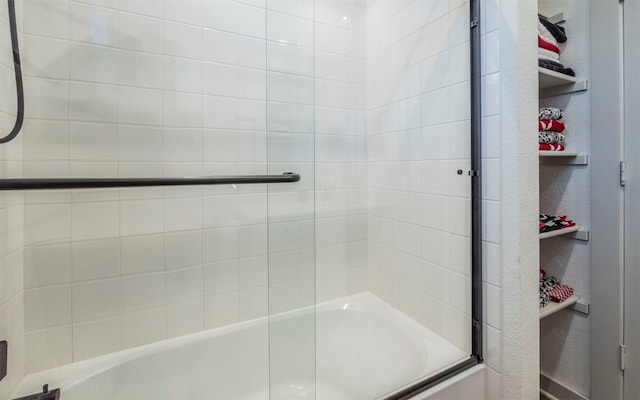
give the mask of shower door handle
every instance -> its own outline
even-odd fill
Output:
[[[15,179],[0,179],[0,191],[23,190],[49,190],[114,188],[167,186],[220,185],[259,184],[284,183],[294,183],[300,181],[300,174],[287,172],[280,175],[250,175],[195,177],[169,178],[37,178]]]

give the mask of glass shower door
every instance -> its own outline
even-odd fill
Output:
[[[33,393],[45,383],[62,388],[64,398],[125,399],[161,398],[202,399],[211,397],[270,399],[270,375],[274,385],[302,382],[313,392],[313,345],[313,317],[304,317],[302,330],[287,323],[272,325],[280,314],[314,304],[313,201],[313,159],[299,145],[312,143],[312,96],[293,100],[285,87],[271,96],[266,88],[277,85],[281,70],[267,66],[268,46],[281,43],[267,38],[267,9],[264,1],[108,1],[102,2],[27,0],[19,3],[27,107],[25,125],[18,141],[4,147],[5,160],[20,166],[12,171],[29,178],[118,178],[122,179],[281,174],[288,171],[306,174],[301,184],[263,184],[80,190],[34,191],[18,195],[16,209],[24,212],[24,243],[19,243],[24,259],[24,331],[15,334],[24,341],[26,378],[16,394]],[[88,361],[101,365],[113,356],[118,365],[95,373],[74,367]],[[279,53],[280,63],[290,63],[290,55]],[[292,333],[297,334],[301,344],[292,347]],[[288,274],[292,268],[299,279],[293,284]],[[52,379],[61,368],[66,379]],[[274,36],[283,25],[275,21]],[[292,370],[291,356],[300,361]],[[269,59],[269,65],[277,65],[277,57]]]
[[[472,238],[471,182],[477,177],[470,160],[469,2],[442,0],[118,0],[21,0],[20,13],[27,117],[19,141],[2,147],[2,177],[49,178],[115,178],[119,179],[300,174],[300,182],[173,187],[86,189],[23,192],[0,199],[0,217],[11,216],[2,237],[20,238],[0,248],[0,257],[25,279],[12,281],[11,298],[24,305],[24,328],[12,323],[11,337],[24,346],[26,376],[13,397],[34,392],[46,383],[63,390],[63,399],[272,399],[367,400],[393,397],[412,385],[475,363],[471,290]],[[1,53],[0,64],[9,77],[10,53]],[[13,116],[10,102],[0,102],[2,117]],[[0,295],[0,311],[16,306]]]
[[[269,343],[270,399],[317,398],[316,377],[315,340],[316,336],[315,313],[316,292],[315,211],[314,197],[315,185],[315,125],[314,38],[314,0],[291,2],[266,0],[267,72],[267,142],[269,171],[297,171],[303,178],[294,185],[280,186],[270,185],[268,196],[269,284]]]

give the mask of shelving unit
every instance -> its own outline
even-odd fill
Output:
[[[586,334],[589,324],[590,306],[587,299],[591,273],[590,254],[591,248],[589,227],[590,223],[589,213],[591,205],[585,195],[591,188],[591,124],[591,86],[588,62],[590,55],[590,30],[584,25],[590,20],[590,4],[565,0],[539,0],[539,13],[548,16],[547,21],[563,24],[568,39],[565,44],[558,46],[561,51],[559,63],[575,70],[577,76],[571,76],[538,66],[538,95],[540,107],[557,107],[564,110],[564,121],[567,125],[567,146],[565,151],[539,151],[538,158],[540,169],[540,212],[567,216],[582,225],[540,234],[540,268],[574,289],[573,295],[561,303],[550,303],[539,309],[541,350],[540,355],[541,371],[551,373],[546,381],[541,378],[540,391],[544,399],[585,399],[580,393],[588,393],[588,384],[585,378],[590,371],[579,361],[582,354],[588,353],[588,343],[590,339]],[[571,365],[572,370],[554,368],[566,360],[579,360]],[[545,31],[540,36],[552,41]],[[550,29],[548,33],[555,37],[554,30]],[[540,57],[551,54],[539,52]]]
[[[590,83],[586,80],[539,67],[538,71],[539,87],[539,99],[587,91]],[[589,154],[573,151],[539,151],[539,165],[574,166],[586,166],[589,162]],[[551,303],[540,309],[539,319],[544,318],[566,308],[570,308],[583,313],[589,314],[589,305],[580,301],[580,295],[575,294],[561,303]],[[579,240],[588,241],[590,236],[588,231],[579,226],[576,226],[540,234],[538,239],[542,240],[557,237],[561,237]],[[564,21],[565,15],[559,14],[548,19],[554,22]]]

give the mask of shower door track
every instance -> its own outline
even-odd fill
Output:
[[[286,172],[281,175],[251,175],[196,177],[166,178],[38,178],[16,179],[0,179],[0,191],[33,190],[89,189],[112,188],[143,187],[183,186],[204,185],[229,185],[252,184],[291,183],[299,182],[301,178],[299,174]]]

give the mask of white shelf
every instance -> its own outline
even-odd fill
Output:
[[[550,303],[540,309],[540,319],[544,318],[559,311],[563,309],[574,305],[580,300],[579,296],[574,294],[563,302],[559,303],[550,302]]]
[[[575,92],[586,91],[588,88],[588,81],[579,79],[568,75],[559,73],[545,68],[540,67],[538,68],[539,86],[539,98],[551,97]]]
[[[578,80],[576,77],[565,74],[560,73],[546,68],[538,67],[539,77],[539,89],[545,89],[560,86],[574,84],[578,82]]]
[[[574,152],[566,151],[539,151],[540,164],[551,165],[588,165],[588,155],[583,153]]]
[[[577,225],[572,227],[560,229],[548,232],[542,233],[538,236],[540,236],[540,240],[550,238],[552,237],[566,235],[572,233],[577,232],[580,230],[580,226]]]
[[[539,151],[539,156],[542,157],[575,157],[579,155],[580,153],[575,152],[563,151]]]

